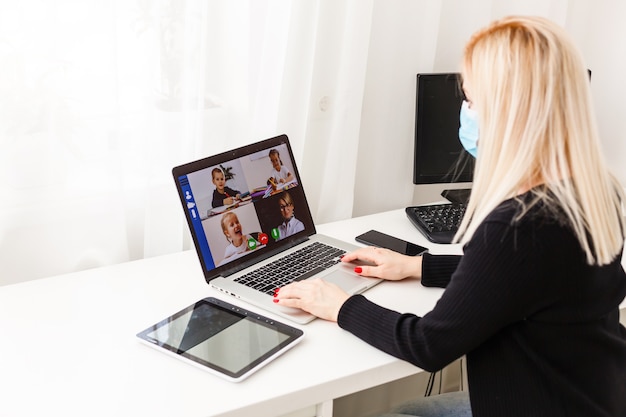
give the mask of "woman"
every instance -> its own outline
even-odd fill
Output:
[[[297,307],[338,324],[374,346],[429,371],[439,370],[462,355],[467,355],[470,411],[462,392],[449,401],[445,396],[433,396],[428,406],[447,410],[445,415],[502,416],[626,416],[626,330],[619,323],[618,305],[626,296],[626,275],[621,265],[625,223],[621,214],[622,188],[605,168],[593,115],[587,70],[576,48],[562,29],[543,18],[511,17],[496,22],[475,34],[466,45],[462,66],[463,86],[467,101],[461,120],[475,118],[480,129],[477,133],[477,160],[472,192],[465,217],[456,238],[464,245],[463,257],[425,255],[414,259],[380,249],[364,248],[343,257],[344,263],[360,259],[376,264],[354,268],[360,274],[396,280],[411,276],[421,278],[423,284],[447,287],[434,309],[423,317],[388,310],[359,295],[349,297],[335,286],[319,280],[292,284],[280,289],[276,295],[279,305]],[[396,413],[418,415],[426,410],[414,402]]]

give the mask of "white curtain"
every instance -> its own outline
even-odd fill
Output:
[[[0,285],[190,249],[189,237],[170,172],[173,166],[282,133],[289,135],[315,221],[323,223],[410,205],[420,191],[412,183],[415,80],[416,73],[457,71],[464,43],[471,33],[494,18],[515,13],[544,15],[567,27],[587,51],[594,74],[592,83],[602,104],[622,101],[621,68],[625,65],[620,41],[626,34],[617,16],[624,16],[624,6],[587,0],[475,0],[189,0],[0,0]],[[609,163],[622,164],[624,151],[620,125],[605,111],[600,127],[610,140]]]
[[[352,200],[350,187],[341,191],[327,185],[337,176],[351,182],[357,155],[344,157],[357,143],[372,1],[172,0],[61,0],[53,1],[0,1],[0,285],[189,249],[188,235],[170,173],[172,166],[281,133],[289,134],[316,219],[350,218]],[[323,203],[341,197],[342,205]],[[326,170],[333,170],[333,178],[320,176]]]

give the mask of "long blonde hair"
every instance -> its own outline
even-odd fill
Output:
[[[621,251],[624,240],[624,220],[622,213],[623,189],[617,180],[608,172],[602,155],[594,114],[587,70],[580,53],[562,28],[546,19],[534,17],[506,17],[475,33],[465,47],[462,74],[470,89],[470,97],[478,112],[480,129],[477,159],[471,196],[465,216],[455,239],[463,243],[467,242],[485,217],[504,200],[517,197],[520,193],[532,188],[535,198],[522,211],[520,218],[535,203],[543,201],[561,208],[586,254],[588,264],[609,264]]]

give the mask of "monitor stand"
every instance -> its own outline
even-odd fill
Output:
[[[456,203],[467,204],[470,195],[471,189],[446,189],[441,192],[441,196],[442,196],[451,202]]]

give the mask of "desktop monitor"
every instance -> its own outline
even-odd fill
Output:
[[[417,75],[416,92],[416,105],[413,184],[422,184],[469,183],[473,181],[473,173],[475,165],[475,159],[465,151],[459,140],[458,132],[460,125],[460,109],[464,97],[459,73],[422,73]],[[470,190],[457,187],[450,189],[444,189],[441,195],[453,202],[466,202],[469,197]],[[589,80],[593,72],[588,70]]]
[[[413,184],[463,183],[471,182],[473,178],[474,164],[474,158],[464,150],[459,140],[458,132],[460,127],[459,116],[461,105],[464,98],[461,86],[459,73],[433,73],[429,74],[417,74],[414,161]]]
[[[460,126],[459,115],[464,95],[462,91],[459,73],[422,73],[417,75],[416,92],[416,104],[413,184],[431,184],[472,182],[475,163],[474,158],[465,151],[459,140],[458,131]],[[588,75],[590,80],[592,73],[588,68]]]

